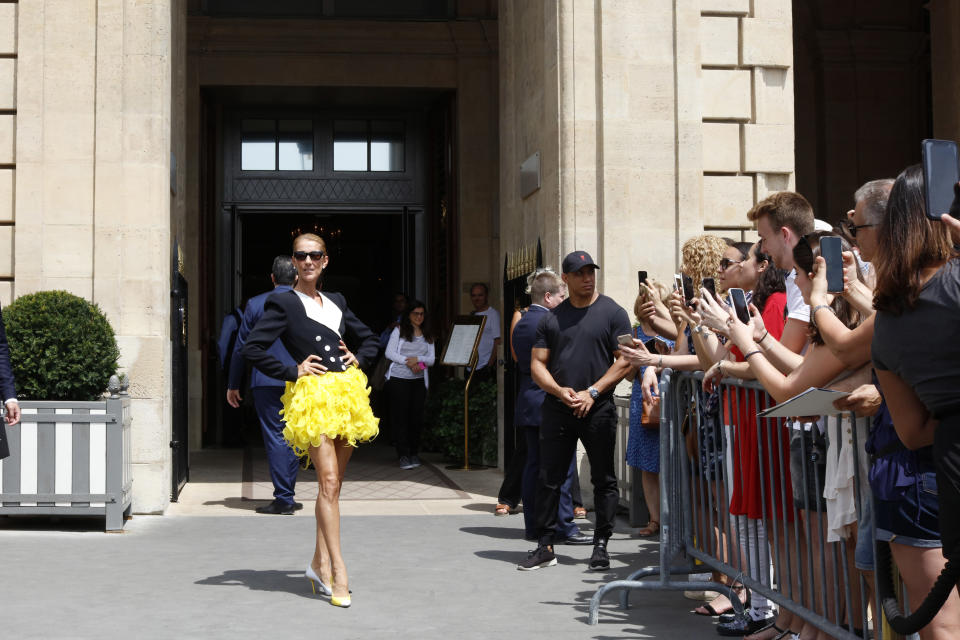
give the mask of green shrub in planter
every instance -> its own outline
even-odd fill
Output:
[[[42,291],[20,297],[2,311],[10,349],[10,353],[19,396],[34,400],[59,400],[82,401],[99,399],[107,387],[110,376],[117,372],[119,352],[113,329],[97,305],[66,291]]]
[[[464,380],[449,378],[431,385],[425,408],[425,420],[421,447],[427,451],[440,452],[454,462],[463,462],[464,427],[463,420]],[[471,383],[469,403],[469,446],[470,462],[474,464],[497,465],[497,388],[495,380]]]

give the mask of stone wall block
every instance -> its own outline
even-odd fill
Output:
[[[701,0],[700,7],[701,13],[710,14],[742,15],[744,16],[749,15],[751,0]]]
[[[42,220],[45,225],[58,225],[93,224],[93,166],[92,157],[84,161],[66,162],[48,162],[44,167],[42,186],[42,203],[43,211]],[[45,264],[45,271],[55,274],[64,274],[70,271],[66,264],[60,266],[67,267],[67,271],[61,271],[50,264]],[[92,241],[92,237],[83,241]]]
[[[756,18],[770,20],[775,20],[787,23],[788,25],[792,23],[792,4],[794,0],[753,0],[753,17]]]
[[[4,58],[0,60],[0,109],[16,109],[16,68],[17,60],[9,58]]]
[[[14,283],[10,281],[0,282],[0,304],[5,308],[14,300]]]
[[[14,226],[0,226],[0,277],[14,277]]]
[[[134,513],[141,514],[162,514],[169,504],[171,480],[171,468],[166,463],[140,463],[134,462],[131,469],[134,485],[132,508]],[[137,421],[137,427],[135,431],[139,429],[161,429],[164,425],[144,425]],[[136,416],[137,406],[131,406],[131,412]]]
[[[755,124],[788,124],[792,126],[794,119],[792,72],[788,69],[764,67],[754,69],[753,79],[755,108]]]
[[[18,4],[12,3],[4,3],[0,5],[0,54],[4,54],[8,55],[17,53],[17,20]]]
[[[703,170],[713,172],[739,172],[741,164],[741,153],[740,124],[734,123],[709,123],[703,123],[702,147],[703,151]]]
[[[790,190],[794,188],[793,174],[781,173],[758,173],[756,176],[756,201],[759,201],[776,192]]]
[[[792,125],[770,125],[748,124],[743,126],[743,171],[747,172],[768,173],[792,173],[794,169],[794,130]]]
[[[721,17],[712,16],[701,18],[700,25],[701,65],[737,65],[739,61],[739,19],[735,17]]]
[[[40,259],[45,273],[60,275],[69,278],[77,278],[86,279],[86,290],[92,285],[93,241],[92,224],[47,224],[44,229],[42,249]]]
[[[754,18],[742,20],[742,64],[750,66],[783,67],[790,67],[793,63],[792,30],[790,21],[774,20],[763,20]]]
[[[746,215],[754,203],[754,181],[752,176],[703,176],[703,199],[704,225],[710,226],[734,228],[743,227],[752,227],[752,223],[748,220]]]
[[[0,222],[11,222],[15,220],[14,197],[15,169],[0,169]]]
[[[709,119],[734,119],[746,121],[752,119],[751,83],[751,74],[749,70],[702,70],[703,101],[703,117]]]
[[[16,133],[16,116],[12,115],[0,115],[0,164],[11,164],[15,163],[16,157],[15,151]]]

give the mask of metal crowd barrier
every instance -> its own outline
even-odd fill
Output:
[[[701,390],[702,373],[664,372],[661,380],[660,473],[661,517],[659,566],[646,567],[600,588],[591,600],[588,622],[596,625],[601,599],[612,591],[620,591],[621,606],[628,607],[631,590],[710,590],[728,594],[737,615],[745,615],[743,606],[726,585],[716,581],[690,580],[688,576],[710,571],[727,576],[733,584],[747,586],[753,597],[762,596],[838,639],[882,638],[879,607],[873,603],[874,629],[869,629],[865,579],[852,565],[856,533],[848,531],[848,540],[826,542],[828,512],[823,501],[825,478],[830,484],[829,494],[834,499],[829,514],[847,513],[840,521],[857,523],[865,507],[860,488],[867,488],[862,444],[869,420],[846,416],[820,419],[825,437],[818,437],[819,425],[761,417],[751,424],[736,426],[756,409],[775,405],[758,383],[725,378],[713,398]],[[730,514],[731,496],[748,484],[759,485],[759,518]],[[755,429],[757,445],[752,453],[746,429]],[[836,498],[832,479],[847,479]],[[792,482],[785,477],[792,466]],[[755,455],[756,465],[745,459]]]

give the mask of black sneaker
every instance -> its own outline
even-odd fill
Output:
[[[528,571],[536,570],[545,567],[553,566],[557,564],[557,559],[553,551],[552,546],[540,544],[535,550],[531,551],[526,559],[517,565],[517,570]]]
[[[596,543],[588,566],[588,569],[592,571],[604,571],[609,570],[610,566],[609,556],[606,549],[606,540],[601,540]]]

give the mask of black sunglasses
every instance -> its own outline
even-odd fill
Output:
[[[808,241],[806,236],[800,236],[797,244],[793,249],[793,256],[795,264],[798,270],[802,270],[806,274],[812,272],[814,264],[813,250]]]
[[[738,261],[727,258],[721,258],[719,265],[721,271],[724,271],[732,266],[736,264],[740,264],[744,261]]]
[[[295,251],[293,254],[294,259],[298,261],[304,261],[308,256],[315,262],[319,262],[325,255],[323,251],[312,251],[308,252],[302,251]]]
[[[841,223],[844,228],[849,234],[854,239],[857,235],[857,231],[858,229],[874,227],[878,225],[873,224],[855,225],[852,220],[846,219],[841,221]]]

